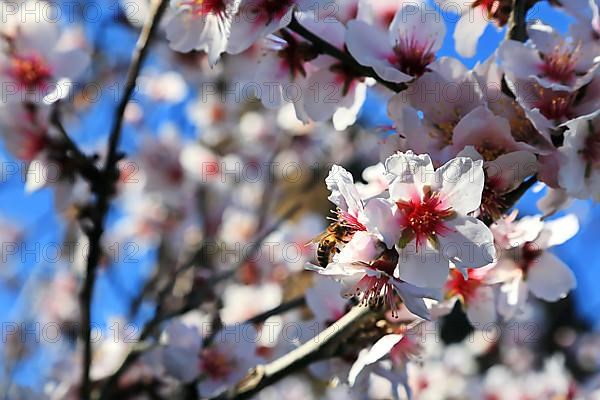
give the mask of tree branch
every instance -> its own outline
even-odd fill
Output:
[[[104,384],[101,393],[100,399],[111,399],[117,389],[116,387],[119,379],[138,358],[146,351],[155,346],[147,341],[154,332],[163,322],[192,310],[199,306],[202,303],[204,291],[198,288],[194,291],[199,292],[199,296],[190,297],[184,306],[174,311],[166,312],[163,310],[164,300],[167,294],[171,291],[176,279],[174,278],[161,292],[158,297],[157,305],[157,309],[153,318],[147,322],[142,331],[138,340],[139,344],[130,351],[121,365],[114,374],[109,377]],[[203,287],[211,287],[234,274],[247,260],[254,256],[266,238],[284,222],[300,210],[301,205],[297,203],[292,206],[274,223],[257,238],[241,260],[235,266],[221,274],[206,282]],[[195,259],[195,254],[175,272],[176,276],[191,267]]]
[[[127,76],[124,95],[116,109],[113,126],[109,137],[107,158],[104,167],[98,177],[90,182],[91,190],[95,195],[95,203],[91,213],[92,227],[85,232],[89,241],[89,249],[84,280],[80,294],[81,314],[81,324],[80,339],[83,345],[82,370],[80,392],[80,398],[86,400],[90,398],[91,390],[90,372],[92,359],[91,326],[91,306],[97,266],[101,255],[101,239],[104,229],[104,220],[109,207],[109,202],[114,192],[114,187],[119,175],[116,165],[118,160],[117,151],[125,109],[133,93],[139,72],[148,52],[152,36],[158,26],[158,22],[165,10],[168,3],[166,0],[154,0],[150,16],[143,28],[135,48],[131,64]]]
[[[513,7],[508,24],[508,27],[506,37],[508,39],[524,42],[528,39],[526,17],[528,12],[535,4],[538,0],[513,0]]]
[[[336,322],[313,339],[292,351],[268,364],[257,366],[235,387],[210,400],[237,400],[248,399],[266,387],[278,381],[288,375],[304,368],[316,361],[329,358],[335,355],[341,343],[361,328],[361,323],[376,312],[368,306],[356,306]]]
[[[341,50],[312,32],[299,23],[293,15],[292,19],[287,28],[307,40],[311,42],[315,49],[320,53],[329,55],[337,59],[352,69],[358,75],[372,78],[387,88],[397,93],[406,89],[407,85],[403,83],[398,83],[386,81],[377,74],[373,68],[364,66],[358,63],[348,52]]]

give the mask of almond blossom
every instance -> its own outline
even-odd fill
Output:
[[[464,150],[459,153],[459,156],[464,156],[469,157],[474,160],[484,160],[483,166],[486,177],[482,197],[481,206],[477,212],[478,216],[494,220],[498,220],[507,206],[502,197],[514,190],[528,177],[533,175],[538,169],[538,163],[534,154],[528,151],[520,150],[506,153],[499,156],[495,160],[485,161],[482,155],[472,146],[466,146]]]
[[[432,314],[436,319],[451,312],[456,302],[460,302],[467,317],[472,326],[477,329],[489,329],[497,319],[496,302],[496,297],[494,289],[486,280],[486,276],[491,268],[485,267],[477,269],[468,269],[466,278],[458,269],[452,269],[444,288],[445,294],[445,300],[432,306]]]
[[[209,397],[219,394],[232,385],[237,384],[246,374],[250,368],[255,366],[262,360],[256,353],[256,345],[259,335],[253,326],[248,324],[237,324],[232,326],[227,326],[215,334],[214,338],[210,345],[203,348],[199,356],[199,369],[202,377],[198,385],[198,389],[201,395]]]
[[[397,153],[386,160],[386,170],[395,176],[389,187],[390,198],[394,212],[394,239],[400,252],[399,277],[409,283],[423,287],[442,287],[447,278],[450,261],[459,269],[482,267],[494,261],[495,255],[492,233],[481,221],[468,215],[480,207],[484,181],[484,173],[481,160],[477,161],[462,157],[455,158],[435,171],[429,155],[416,155],[410,151],[405,153]]]
[[[439,299],[439,293],[437,289],[420,288],[405,282],[397,278],[398,255],[395,249],[390,250],[373,235],[363,231],[355,232],[353,237],[334,258],[327,268],[319,268],[308,264],[306,268],[315,271],[322,275],[328,276],[338,281],[342,284],[343,289],[341,294],[345,296],[355,296],[364,304],[372,304],[383,302],[395,312],[398,310],[396,296],[400,297],[409,311],[425,319],[429,319],[429,312],[422,298]]]
[[[491,229],[499,244],[499,257],[496,265],[493,270],[492,281],[501,283],[498,311],[504,318],[509,319],[522,311],[529,292],[538,298],[548,301],[555,301],[566,296],[570,290],[574,289],[576,284],[573,272],[560,260],[547,249],[551,247],[562,244],[578,232],[579,226],[577,218],[571,214],[549,222],[542,222],[539,217],[524,217],[515,222],[516,212],[494,224]]]
[[[306,83],[306,92],[304,96],[304,109],[307,115],[315,122],[321,122],[333,118],[334,127],[338,130],[344,130],[355,122],[358,112],[365,101],[367,86],[364,78],[335,58],[327,55],[321,55],[313,61],[313,65],[318,69],[310,74]],[[342,51],[347,44],[344,42],[345,28],[338,20],[315,20],[315,13],[298,13],[298,21],[312,32],[317,34]]]
[[[89,53],[72,40],[72,36],[61,30],[60,25],[39,14],[41,8],[35,6],[35,2],[30,0],[18,5],[25,10],[31,6],[35,11],[26,13],[23,21],[17,17],[23,12],[18,12],[5,15],[0,14],[4,24],[0,29],[0,84],[3,89],[3,97],[2,102],[27,102],[40,103],[44,101],[53,102],[67,96],[76,79],[80,77],[90,63]]]
[[[9,152],[16,158],[24,162],[25,174],[25,191],[33,192],[47,186],[52,186],[55,190],[55,205],[57,210],[64,211],[69,205],[74,193],[73,188],[80,178],[76,173],[76,163],[72,158],[67,156],[67,144],[58,131],[49,125],[49,108],[43,105],[37,106],[24,106],[19,103],[10,103],[0,106],[0,133]]]
[[[283,0],[279,1],[265,0],[242,0],[232,28],[232,36],[227,49],[227,53],[237,54],[247,49],[261,37],[265,37],[284,27],[290,23],[294,9],[298,3],[302,3],[302,1],[292,0]]]
[[[361,20],[353,20],[349,22],[346,36],[347,48],[360,64],[372,67],[380,77],[388,81],[399,83],[410,81],[424,73],[429,65],[435,58],[435,54],[441,46],[445,35],[445,26],[440,15],[427,10],[425,3],[406,2],[401,5],[389,27],[387,32],[375,25],[371,25]]]
[[[171,13],[165,24],[166,33],[172,49],[182,52],[189,52],[193,50],[201,50],[206,52],[211,66],[216,64],[222,54],[227,48],[231,33],[232,20],[239,7],[240,0],[170,0]]]
[[[587,43],[575,42],[570,42],[564,39],[550,26],[540,23],[535,23],[528,26],[528,33],[531,39],[531,45],[512,40],[508,40],[502,43],[498,50],[498,56],[501,64],[507,74],[512,81],[519,79],[532,79],[544,88],[567,91],[577,90],[591,80],[600,60],[594,60],[597,55],[592,50]]]
[[[565,161],[559,171],[559,183],[572,197],[600,199],[600,110],[595,113],[572,120],[565,124],[567,128],[563,145],[559,150]]]
[[[413,83],[409,89],[393,96],[388,103],[388,115],[393,119],[396,130],[407,139],[403,147],[417,152],[428,153],[436,163],[442,163],[450,159],[454,155],[451,147],[454,129],[463,118],[477,107],[484,105],[482,91],[476,81],[474,73],[468,70],[459,60],[449,57],[442,57],[429,65],[429,70]],[[423,118],[419,118],[419,112],[423,113]]]

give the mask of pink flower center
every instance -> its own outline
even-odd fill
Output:
[[[554,93],[552,97],[544,96],[536,105],[542,115],[551,120],[561,120],[570,117],[572,104],[574,99],[569,93],[563,92],[552,92]]]
[[[430,40],[420,41],[413,32],[413,34],[404,36],[399,39],[393,49],[394,53],[388,57],[388,61],[395,66],[401,71],[412,76],[419,76],[426,72],[426,67],[435,60],[435,55],[433,51],[434,41]]]
[[[551,53],[543,55],[543,62],[539,67],[542,74],[552,81],[559,83],[568,84],[572,80],[575,75],[576,64],[579,57],[579,46],[572,50],[566,46],[556,46]]]
[[[392,309],[392,315],[396,315],[398,308],[396,300],[394,286],[390,282],[393,277],[393,273],[397,265],[399,256],[396,250],[385,249],[379,258],[378,258],[369,265],[369,268],[376,273],[370,274],[365,274],[356,285],[355,290],[355,294],[363,305],[372,304],[377,304],[382,300]]]
[[[338,221],[346,227],[350,228],[352,232],[359,231],[367,231],[367,228],[360,222],[359,222],[357,218],[346,211],[339,210],[337,211],[338,217]]]
[[[503,184],[500,176],[494,176],[492,177],[487,177],[482,194],[482,201],[480,207],[480,212],[482,217],[493,220],[498,220],[501,216],[503,212],[507,207],[506,201],[504,199],[502,190]]]
[[[52,76],[52,71],[45,61],[38,55],[33,54],[31,55],[12,55],[9,74],[22,88],[31,89],[45,89]]]
[[[447,297],[452,297],[457,296],[462,299],[463,303],[468,304],[473,298],[477,289],[481,286],[482,280],[475,276],[469,270],[469,275],[467,280],[465,280],[463,274],[456,269],[450,271],[449,279],[446,284]]]
[[[415,238],[417,243],[417,248],[421,247],[427,239],[435,239],[437,235],[443,236],[452,230],[443,222],[454,215],[454,211],[450,207],[446,207],[443,200],[440,197],[439,193],[433,193],[425,188],[425,194],[421,200],[416,195],[409,201],[399,201],[396,203],[399,209],[403,214],[403,219],[402,224],[405,228],[405,232],[403,236],[408,234],[410,239]]]
[[[200,16],[205,16],[209,14],[213,14],[217,15],[225,13],[227,6],[225,0],[189,0],[181,2],[181,5],[190,7],[193,15]]]
[[[234,361],[227,355],[214,348],[207,348],[202,351],[201,358],[201,371],[213,380],[225,380],[231,373],[234,368]]]
[[[412,356],[418,355],[421,349],[419,345],[415,340],[408,336],[403,336],[397,344],[393,346],[390,352],[390,358],[395,365],[400,365],[406,361]]]
[[[307,73],[305,69],[305,63],[315,58],[318,54],[311,44],[300,42],[297,40],[291,35],[284,35],[287,45],[277,53],[281,60],[281,67],[284,69],[289,71],[291,81],[294,81],[298,76],[306,77]]]
[[[533,242],[528,242],[523,245],[521,252],[521,258],[520,267],[526,275],[532,265],[538,258],[543,252],[538,245]]]

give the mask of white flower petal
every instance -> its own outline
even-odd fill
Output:
[[[444,222],[453,231],[443,235],[438,235],[440,246],[440,252],[458,267],[467,268],[478,268],[490,264],[495,260],[496,254],[494,245],[492,232],[482,221],[470,216],[459,215]]]
[[[576,283],[574,275],[570,268],[554,255],[552,253],[545,251],[534,262],[529,268],[527,276],[527,284],[532,294],[541,299],[546,301],[553,302],[565,297],[569,292],[576,287]]]

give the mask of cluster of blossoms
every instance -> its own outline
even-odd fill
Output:
[[[490,21],[500,29],[508,23],[513,1],[466,0],[455,10],[448,1],[400,0],[171,0],[157,34],[152,65],[141,70],[134,99],[125,109],[123,135],[129,154],[117,157],[118,176],[101,244],[94,303],[110,327],[92,344],[91,386],[110,398],[177,398],[184,395],[207,399],[251,383],[247,372],[261,364],[277,365],[280,358],[316,344],[347,312],[370,306],[372,320],[356,322],[354,334],[345,336],[331,357],[311,364],[306,374],[291,375],[256,394],[258,399],[470,398],[493,399],[600,398],[597,388],[600,354],[598,338],[543,325],[551,319],[541,304],[563,300],[576,286],[574,273],[550,250],[576,235],[580,222],[574,214],[552,217],[573,198],[600,200],[600,29],[598,1],[551,1],[576,19],[566,37],[540,21],[527,23],[527,41],[504,40],[495,53],[470,69],[457,59],[439,55],[448,32],[443,18],[449,9],[461,12],[453,34],[458,54],[474,57],[479,38]],[[24,163],[28,193],[50,186],[55,194],[55,209],[67,219],[65,238],[76,238],[77,246],[57,260],[41,257],[49,276],[28,278],[27,287],[39,288],[25,320],[34,319],[61,327],[61,339],[43,345],[45,383],[41,391],[10,383],[5,391],[15,398],[77,399],[82,385],[82,344],[74,325],[82,319],[78,293],[86,276],[89,222],[94,220],[93,181],[82,167],[103,164],[106,127],[88,116],[103,113],[106,103],[91,104],[69,89],[82,80],[117,81],[119,62],[103,64],[100,50],[91,49],[82,30],[2,7],[0,33],[0,134],[10,156]],[[535,179],[548,192],[538,204],[540,215],[517,217],[513,204]],[[19,330],[9,334],[13,350],[3,353],[10,369],[32,362],[33,343],[20,343]],[[438,331],[462,311],[475,333],[466,339],[446,340]],[[365,110],[365,106],[387,110],[387,125],[375,131]],[[15,243],[22,240],[22,231],[0,225],[0,237]],[[74,144],[59,122],[63,116],[70,131],[86,126]],[[536,349],[543,335],[552,336],[552,351]],[[83,156],[74,152],[86,136],[92,139]],[[117,24],[134,24],[134,15],[119,15]],[[123,298],[108,305],[99,303],[117,293]],[[377,106],[368,105],[368,91],[377,97]],[[577,379],[572,371],[585,370],[585,379]],[[24,9],[37,1],[18,2]],[[533,325],[534,333],[519,329]]]

